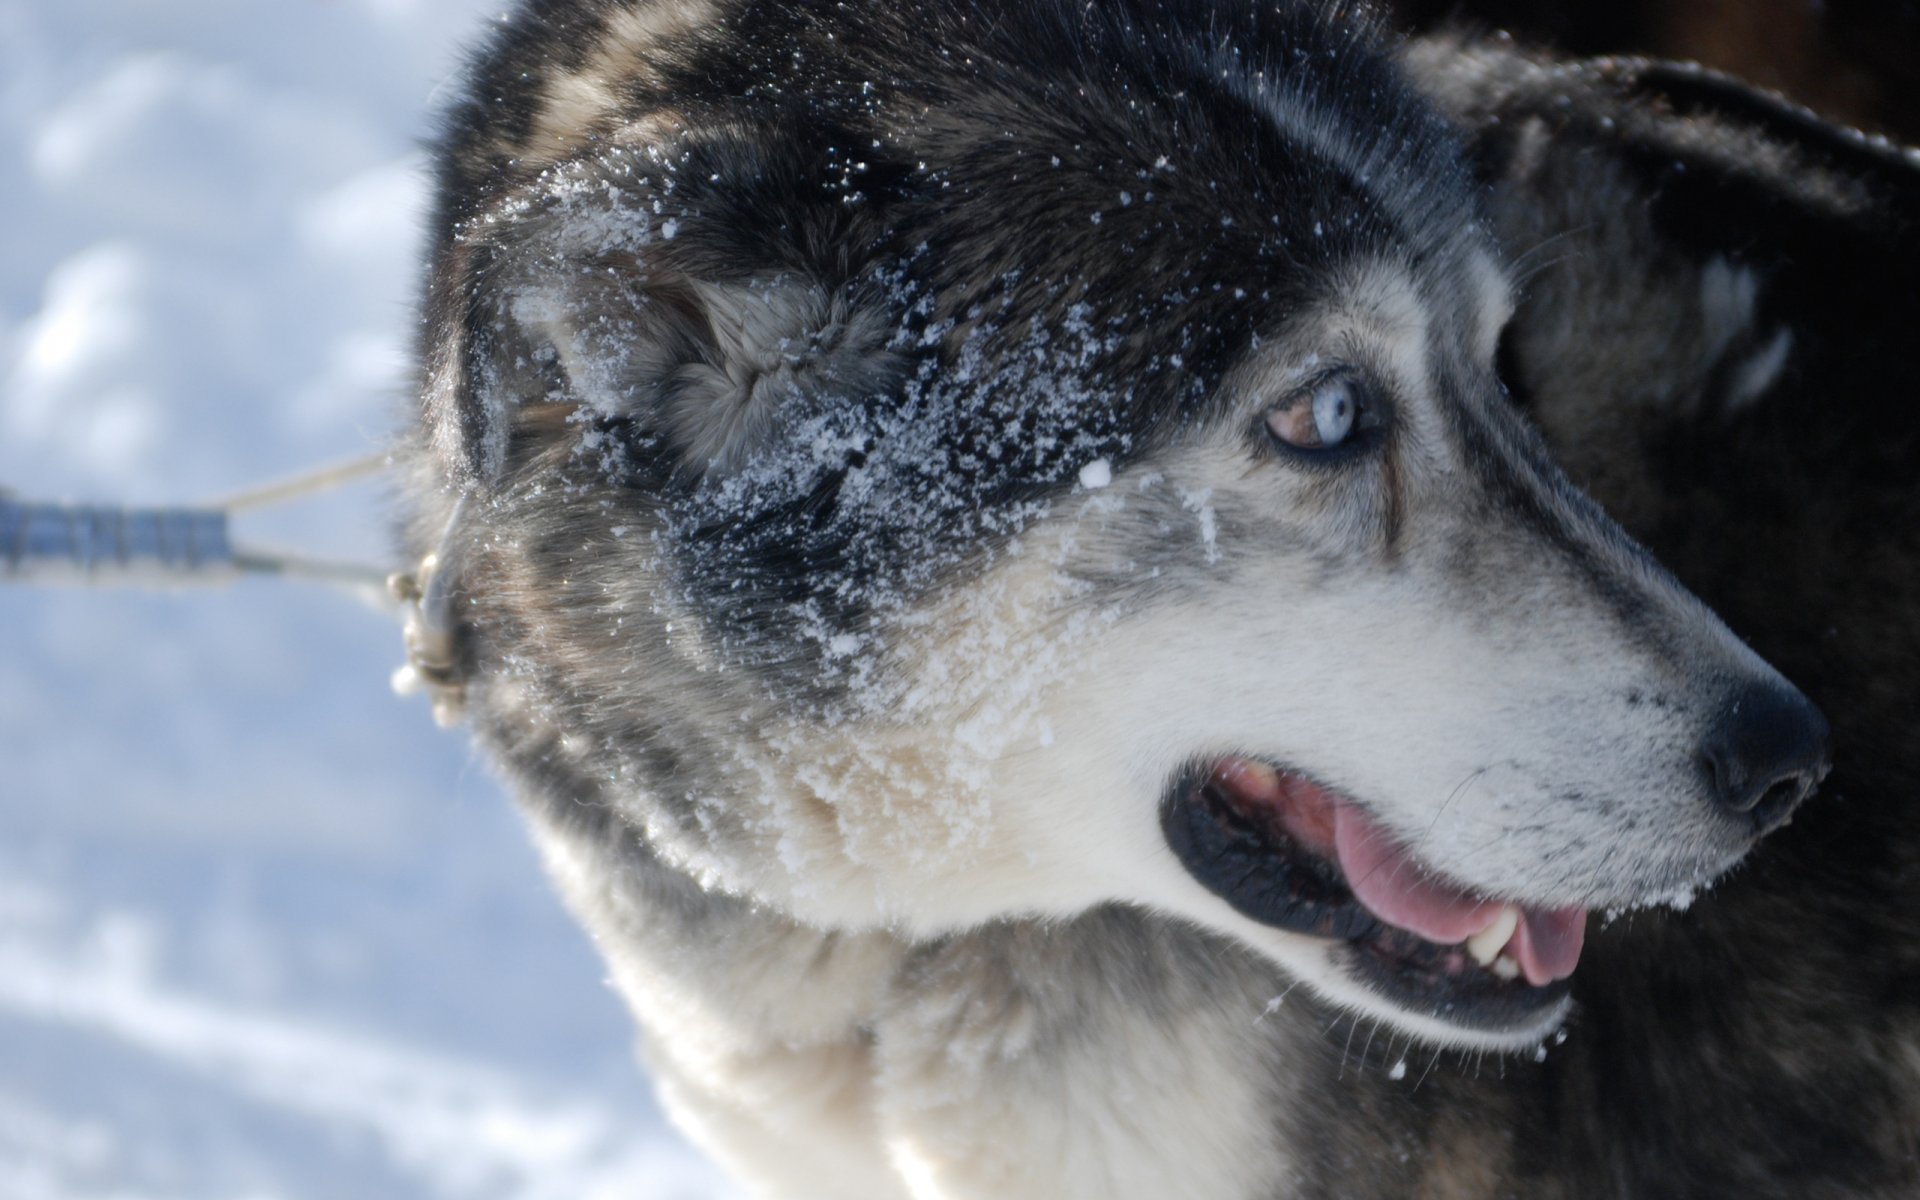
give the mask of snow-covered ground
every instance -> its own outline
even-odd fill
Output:
[[[387,616],[311,586],[264,582],[173,595],[0,586],[0,1197],[45,1198],[713,1197],[728,1191],[664,1125],[630,1056],[631,1030],[589,946],[551,899],[509,804],[464,743],[386,689],[400,641]],[[159,503],[197,500],[378,448],[401,411],[427,113],[498,0],[0,0],[0,485],[33,498]],[[386,557],[379,485],[239,523],[241,536],[368,560]]]

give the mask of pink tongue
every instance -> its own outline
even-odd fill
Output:
[[[1475,898],[1434,879],[1385,833],[1348,804],[1339,805],[1334,814],[1334,843],[1339,864],[1358,900],[1380,920],[1444,946],[1460,942],[1487,927],[1496,917],[1500,904]],[[1536,987],[1571,974],[1578,961],[1584,940],[1586,910],[1576,907],[1543,911],[1522,909],[1523,917],[1507,947],[1529,983]]]
[[[1545,911],[1523,910],[1524,916],[1508,946],[1508,951],[1517,961],[1529,983],[1536,987],[1572,974],[1578,962],[1583,947],[1587,913],[1584,908],[1570,907]]]
[[[1436,881],[1381,830],[1366,819],[1352,805],[1341,804],[1335,814],[1335,845],[1339,864],[1357,898],[1379,919],[1439,944],[1457,943],[1488,926],[1499,905],[1476,899]]]

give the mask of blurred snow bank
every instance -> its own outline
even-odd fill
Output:
[[[556,1199],[703,1196],[707,1176],[687,1152],[599,1104],[529,1085],[490,1066],[259,1008],[213,1002],[157,981],[154,944],[164,935],[149,921],[121,917],[99,920],[76,940],[41,940],[15,925],[0,938],[0,1021],[52,1026],[53,1042],[110,1043],[116,1058],[76,1089],[72,1079],[47,1079],[37,1105],[0,1099],[0,1180],[26,1184],[5,1194],[53,1193],[60,1183],[117,1191],[132,1183],[189,1194],[368,1194],[499,1195]],[[174,1145],[156,1145],[151,1134],[129,1145],[125,1123],[168,1129]],[[65,1100],[95,1112],[92,1117],[47,1112]],[[27,911],[57,909],[58,900],[28,895]],[[155,1108],[140,1091],[165,1092],[171,1103]],[[5,896],[0,905],[19,916],[20,896]],[[384,1175],[392,1187],[366,1189]],[[102,1098],[102,1084],[120,1084]]]
[[[463,745],[385,689],[400,643],[387,619],[330,594],[256,581],[215,593],[147,594],[0,588],[0,1194],[9,1197],[713,1197],[725,1190],[666,1130],[628,1053],[632,1033],[588,945],[550,897],[511,808]],[[499,5],[478,0],[0,0],[0,485],[34,498],[184,503],[380,448],[403,413],[428,115],[460,56]],[[389,554],[383,490],[366,484],[346,495],[240,521],[242,537],[374,561]]]

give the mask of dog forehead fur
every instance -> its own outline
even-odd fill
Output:
[[[1362,1007],[1328,949],[1239,920],[1173,866],[1149,813],[1164,779],[1186,757],[1261,749],[1279,727],[1372,795],[1409,795],[1466,777],[1452,822],[1426,831],[1449,866],[1557,902],[1643,896],[1731,853],[1695,809],[1657,803],[1692,760],[1683,731],[1713,707],[1704,684],[1766,669],[1560,478],[1498,395],[1488,364],[1512,301],[1455,137],[1378,52],[1365,14],[1336,5],[588,3],[530,3],[494,36],[446,136],[423,352],[426,417],[416,500],[423,548],[448,527],[465,542],[463,655],[477,732],[521,794],[556,881],[605,948],[675,1114],[757,1187],[795,1196],[1286,1196],[1310,1194],[1333,1144],[1301,1149],[1327,1019],[1308,1003],[1272,1007],[1296,977]],[[1327,344],[1393,385],[1401,421],[1391,488],[1253,471],[1248,436],[1278,389],[1298,386]],[[1388,755],[1356,739],[1382,694],[1431,718]],[[1271,629],[1301,689],[1290,695],[1248,641]],[[1317,630],[1342,629],[1379,652],[1369,665]],[[1418,1022],[1366,1032],[1402,1055]],[[1411,838],[1434,814],[1387,808]],[[1549,747],[1533,757],[1497,755],[1494,740]],[[1075,487],[1088,464],[1105,464],[1107,486]],[[1106,901],[1192,918],[1215,934]],[[1469,1178],[1470,1152],[1432,1177]]]
[[[1297,290],[1344,260],[1388,251],[1420,264],[1420,278],[1452,295],[1505,290],[1491,273],[1454,137],[1367,47],[1360,12],[1314,13],[1309,7],[990,5],[693,6],[534,4],[514,16],[479,67],[471,98],[456,109],[443,156],[437,236],[486,255],[485,225],[544,191],[540,176],[561,161],[581,192],[627,186],[634,208],[700,212],[699,222],[662,221],[652,250],[691,278],[767,285],[788,271],[836,303],[872,298],[871,263],[922,246],[913,283],[932,310],[917,315],[957,339],[1004,311],[1022,320],[996,336],[1024,341],[1027,321],[1129,335],[1102,348],[1100,371],[1130,380],[1130,420],[1151,429],[1188,403],[1249,330],[1306,300]],[[456,256],[439,271],[429,349],[457,342],[436,332],[458,318],[474,272]],[[587,76],[608,101],[574,124],[564,157],[538,150],[555,139],[551,112]],[[469,429],[446,413],[469,458],[497,455],[501,428]],[[464,363],[436,362],[436,390],[458,392]],[[649,64],[615,80],[609,63]],[[1009,227],[1029,232],[1016,247],[1000,234]],[[796,340],[817,331],[799,322],[785,332]]]

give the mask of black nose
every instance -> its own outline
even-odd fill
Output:
[[[1778,683],[1756,683],[1737,688],[1702,744],[1701,755],[1715,804],[1726,814],[1748,820],[1762,833],[1781,825],[1827,774],[1830,764],[1830,728],[1824,716],[1798,691]]]

